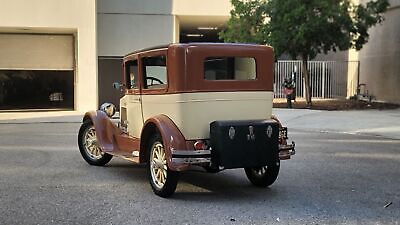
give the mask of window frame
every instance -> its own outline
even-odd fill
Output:
[[[141,93],[146,95],[147,94],[164,94],[168,92],[169,85],[170,83],[170,79],[168,71],[168,58],[167,49],[160,49],[156,50],[153,50],[139,54],[139,70],[141,82]],[[146,71],[144,67],[143,59],[145,58],[152,57],[156,57],[159,56],[164,56],[166,61],[166,82],[167,82],[164,87],[156,88],[145,88],[145,83]]]
[[[140,66],[140,61],[138,55],[133,55],[128,57],[123,60],[123,83],[125,91],[125,95],[140,94],[141,90],[139,89],[141,89]],[[136,59],[138,63],[137,87],[133,89],[128,88],[127,85],[127,76],[128,78],[127,70],[127,66],[129,62],[135,61]]]
[[[254,81],[258,80],[257,65],[257,60],[255,57],[231,56],[210,56],[203,59],[203,71],[202,69],[203,74],[203,79],[208,82],[228,81],[229,82],[239,82]],[[227,77],[233,77],[230,79],[207,79],[206,76],[206,61],[212,59],[221,59],[225,61],[226,61],[226,73]],[[251,59],[254,64],[254,70],[255,74],[254,78],[248,79],[235,79],[236,75],[235,65],[237,62],[235,60],[239,58],[246,59]],[[231,74],[228,73],[230,72]]]
[[[124,80],[124,84],[128,90],[140,89],[139,74],[139,68],[138,59],[133,59],[126,61],[124,64],[124,75],[125,73]],[[132,88],[132,83],[130,77],[130,72],[131,64],[135,64],[134,63],[132,63],[136,61],[136,70],[134,76],[136,76],[135,79],[135,84],[137,84],[133,87]],[[129,88],[128,86],[129,84]]]

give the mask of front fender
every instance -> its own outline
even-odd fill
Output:
[[[108,116],[102,111],[99,110],[95,111],[90,111],[84,114],[83,123],[87,120],[91,120],[94,126],[96,131],[96,135],[99,147],[100,147],[103,152],[108,152],[108,153],[117,151],[119,150],[117,144],[115,140],[115,134],[121,133],[120,129],[114,124],[112,122]]]
[[[178,171],[186,170],[190,166],[186,164],[174,164],[172,161],[172,149],[177,149],[181,150],[188,149],[185,138],[176,125],[168,116],[164,115],[158,115],[148,119],[144,124],[141,136],[141,149],[146,151],[141,151],[141,161],[144,162],[148,159],[146,153],[149,146],[149,141],[154,132],[159,132],[162,138],[166,154],[167,162],[168,166],[171,170]]]

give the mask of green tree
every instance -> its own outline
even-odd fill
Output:
[[[293,59],[298,59],[302,60],[304,82],[306,90],[306,96],[307,104],[311,106],[311,92],[309,74],[307,67],[307,61],[315,58],[317,54],[330,51],[345,50],[352,48],[360,50],[364,44],[368,42],[368,29],[373,26],[383,21],[383,14],[387,9],[389,5],[388,0],[377,0],[368,2],[365,4],[354,4],[349,0],[237,0],[231,0],[233,7],[230,18],[225,29],[219,33],[220,38],[227,42],[234,42],[268,44],[274,47],[277,58],[283,54],[288,54]]]

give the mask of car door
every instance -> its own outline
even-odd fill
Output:
[[[140,138],[140,136],[143,124],[142,108],[141,87],[140,83],[141,83],[139,66],[137,58],[134,58],[124,61],[124,73],[126,89],[125,92],[125,96],[121,100],[121,120],[122,126],[129,135],[136,138]]]
[[[145,121],[150,118],[154,116],[162,114],[169,115],[171,110],[171,106],[177,103],[171,100],[171,95],[167,94],[168,87],[167,64],[167,50],[157,50],[155,51],[148,52],[145,54],[141,55],[140,60],[142,75],[142,88],[141,90],[143,119]]]

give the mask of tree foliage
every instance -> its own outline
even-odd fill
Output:
[[[230,12],[231,16],[227,23],[227,28],[220,32],[220,38],[225,40],[226,42],[255,43],[264,44],[266,40],[265,39],[265,21],[267,17],[267,10],[266,6],[265,1],[254,0],[245,2],[240,0],[231,0],[231,2],[234,7],[234,9]]]
[[[368,42],[368,29],[373,26],[383,21],[383,14],[389,5],[388,0],[376,0],[368,2],[364,4],[355,5],[349,0],[237,0],[230,0],[234,8],[231,11],[231,17],[227,24],[226,29],[219,33],[220,38],[227,42],[234,42],[268,44],[274,47],[275,53],[278,57],[284,53],[290,55],[292,59],[300,59],[304,61],[314,59],[318,53],[326,53],[329,51],[346,50],[353,48],[360,50],[364,44]],[[304,76],[308,76],[308,71],[306,70]],[[306,89],[309,87],[306,80]]]
[[[319,53],[326,53],[329,51],[346,50],[353,48],[360,50],[364,44],[368,42],[368,29],[372,26],[383,21],[383,14],[389,5],[388,0],[377,0],[358,5],[353,4],[350,0],[240,0],[230,0],[234,7],[231,12],[231,17],[227,24],[227,28],[220,33],[220,38],[227,42],[234,42],[268,44],[273,46],[278,57],[283,53],[287,53],[294,59],[306,57],[306,59],[313,59]]]

